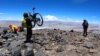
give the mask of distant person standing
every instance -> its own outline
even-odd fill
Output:
[[[89,25],[87,20],[83,20],[82,27],[83,25],[83,36],[87,37],[85,36],[87,36],[87,32],[88,28]]]
[[[24,13],[23,16],[25,21],[27,32],[26,39],[25,43],[30,42],[34,42],[31,40],[32,34],[32,17],[31,19],[28,15],[28,13]]]

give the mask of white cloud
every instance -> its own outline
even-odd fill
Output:
[[[82,22],[82,20],[81,19],[77,19],[68,17],[66,19],[67,22]]]
[[[12,17],[2,17],[1,20],[14,20],[14,18]]]
[[[5,13],[1,13],[0,11],[0,15],[3,14]]]
[[[44,15],[44,19],[43,17],[44,21],[56,21],[69,22],[82,22],[82,20],[77,20],[77,19],[64,16],[63,16],[60,18],[57,17],[52,15],[46,15],[45,17]]]
[[[59,20],[56,16],[48,15],[46,16],[44,16],[44,21],[54,21]]]
[[[17,21],[15,20],[19,21],[23,18],[13,17],[7,17],[6,20],[12,20]]]
[[[15,20],[15,21],[20,19],[17,19],[19,18],[8,16],[10,17],[0,17],[0,20]]]

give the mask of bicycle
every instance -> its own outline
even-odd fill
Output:
[[[38,26],[42,26],[43,24],[43,18],[41,14],[40,13],[36,13],[34,12],[35,8],[31,9],[33,10],[33,14],[32,15],[29,11],[29,15],[33,20],[32,25],[33,29],[36,25],[37,23]]]

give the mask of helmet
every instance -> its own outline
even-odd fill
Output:
[[[88,20],[85,19],[82,21],[86,22]]]
[[[24,17],[28,17],[28,13],[24,13],[23,15]]]

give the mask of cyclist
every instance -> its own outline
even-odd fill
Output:
[[[28,13],[24,13],[23,15],[24,19],[24,26],[21,27],[24,27],[25,26],[27,30],[27,33],[25,43],[30,42],[34,42],[31,40],[32,34],[32,20],[33,22],[32,18],[29,17]]]
[[[26,20],[26,16],[25,18],[23,14],[24,20],[23,18],[21,22],[22,28],[23,32],[26,27],[27,29]],[[29,18],[30,17],[31,19],[32,16],[30,12],[29,11],[29,16],[28,13],[23,13],[26,14],[27,14]],[[33,15],[34,13],[35,7],[34,9],[33,7]]]

